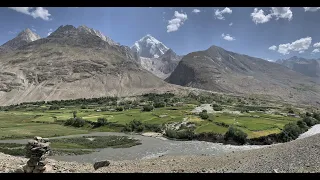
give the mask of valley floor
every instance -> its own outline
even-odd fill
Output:
[[[126,173],[131,172],[195,172],[247,172],[268,173],[277,172],[281,173],[300,172],[320,172],[320,134],[318,134],[313,136],[292,141],[287,143],[269,146],[264,148],[237,152],[232,152],[227,154],[214,156],[207,155],[199,156],[164,156],[157,158],[134,161],[111,161],[110,166],[99,169],[95,171],[92,164],[85,164],[73,162],[66,162],[51,160],[48,161],[52,168],[50,172],[81,172],[85,173],[94,172],[122,172]],[[28,159],[10,156],[0,153],[0,172],[11,172],[25,164]]]

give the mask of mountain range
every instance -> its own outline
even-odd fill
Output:
[[[0,103],[4,105],[29,101],[69,99],[98,97],[111,95],[120,96],[136,95],[151,92],[180,92],[194,88],[218,92],[269,97],[295,102],[318,105],[320,104],[320,86],[314,78],[320,74],[316,71],[304,70],[303,66],[307,66],[301,61],[287,60],[272,62],[228,51],[216,46],[212,46],[206,50],[202,51],[192,52],[184,56],[178,55],[171,49],[149,34],[136,41],[131,47],[121,45],[97,30],[83,26],[75,27],[71,25],[61,26],[47,37],[42,38],[29,29],[24,30],[15,38],[0,46]],[[299,67],[295,64],[304,64]],[[313,64],[309,60],[307,64]]]

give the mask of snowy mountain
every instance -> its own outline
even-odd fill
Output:
[[[2,51],[14,50],[20,47],[25,45],[30,42],[37,40],[41,38],[40,36],[33,32],[28,28],[18,34],[15,38],[7,42],[1,46],[0,45]]]
[[[157,58],[163,55],[169,48],[165,46],[162,42],[159,41],[155,38],[149,34],[139,40],[135,42],[133,46],[131,48],[133,51],[138,53],[139,55],[139,56],[147,58]]]

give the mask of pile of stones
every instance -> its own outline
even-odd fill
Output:
[[[28,143],[26,146],[26,157],[31,159],[27,160],[27,164],[23,167],[24,172],[27,173],[42,173],[46,171],[46,168],[48,171],[46,157],[49,155],[50,151],[50,144],[49,139],[45,138],[37,137],[37,136],[32,140],[28,141]]]

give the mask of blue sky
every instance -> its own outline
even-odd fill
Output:
[[[182,55],[199,50],[204,50],[213,45],[219,46],[225,49],[239,53],[271,60],[283,58],[288,58],[296,55],[307,58],[320,58],[320,38],[319,34],[320,26],[320,8],[305,8],[299,7],[289,8],[251,7],[247,8],[223,7],[218,8],[207,7],[181,8],[157,7],[149,8],[145,7],[133,8],[118,7],[110,8],[50,8],[8,8],[2,7],[0,10],[0,45],[15,37],[17,33],[26,28],[35,29],[35,32],[42,37],[46,37],[49,31],[56,30],[59,26],[68,24],[76,26],[83,25],[99,30],[104,34],[120,44],[130,46],[145,35],[150,34],[180,55]]]

